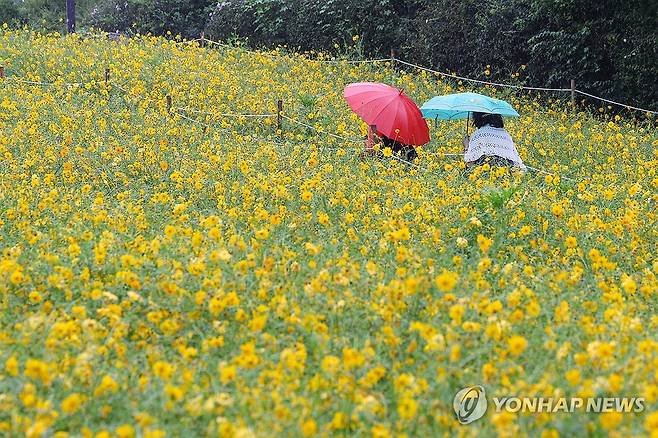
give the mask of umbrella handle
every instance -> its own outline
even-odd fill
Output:
[[[471,111],[467,112],[467,117],[466,134],[464,138],[464,153],[466,153],[468,148],[468,144],[467,142],[469,130],[470,120],[470,112]]]
[[[369,151],[375,150],[374,149],[375,138],[377,131],[376,125],[368,125],[368,130],[366,142],[366,150]]]

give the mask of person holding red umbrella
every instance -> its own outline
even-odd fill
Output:
[[[411,162],[418,156],[414,146],[419,146],[429,142],[429,129],[425,120],[415,102],[405,95],[403,91],[385,84],[364,82],[351,84],[344,88],[344,97],[354,112],[369,125],[369,132],[366,150],[371,151],[374,146],[374,135],[380,138],[384,148],[388,147],[402,159]]]
[[[418,156],[418,154],[414,146],[404,144],[394,140],[379,132],[374,132],[371,138],[366,135],[366,152],[374,152],[374,143],[380,143],[382,148],[389,148],[394,155],[403,160],[412,164]]]

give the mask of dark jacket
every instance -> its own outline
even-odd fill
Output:
[[[413,162],[418,155],[414,147],[409,145],[403,144],[382,135],[381,137],[384,147],[388,147],[400,158],[404,160],[409,162]]]

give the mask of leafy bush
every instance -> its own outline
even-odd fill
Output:
[[[255,46],[286,44],[304,50],[320,49],[333,50],[336,43],[341,43],[353,35],[360,35],[363,39],[363,48],[369,56],[386,56],[391,48],[398,48],[405,59],[442,69],[478,77],[509,81],[511,76],[530,83],[549,86],[568,87],[570,79],[575,79],[579,88],[612,98],[653,107],[658,106],[658,91],[654,85],[658,69],[658,37],[655,31],[658,3],[648,0],[633,0],[626,2],[610,0],[593,3],[587,0],[465,0],[458,2],[447,0],[422,0],[403,2],[388,0],[290,0],[222,0],[213,11],[207,28],[210,35],[222,39],[239,36]]]
[[[10,24],[14,26],[19,23],[20,19],[20,12],[18,8],[18,4],[12,0],[0,0],[0,23],[6,23]]]
[[[625,101],[634,100],[654,107],[658,106],[658,91],[655,86],[658,69],[658,35],[656,31],[658,12],[658,3],[646,0],[633,0],[625,2],[610,1],[592,2],[585,0],[544,0],[533,2],[523,26],[533,31],[525,49],[532,77],[552,85],[566,85],[571,78],[576,79],[578,85],[586,89]]]
[[[6,23],[13,27],[27,26],[35,30],[51,32],[51,31],[66,32],[66,0],[0,0],[0,23]],[[95,4],[97,0],[75,0],[76,12],[76,17],[78,28],[82,28],[86,24],[89,13]]]
[[[398,2],[390,0],[366,0],[357,2],[352,0],[241,0],[229,1],[225,0],[218,3],[212,14],[207,30],[209,35],[222,39],[237,35],[247,39],[252,45],[267,45],[286,44],[305,50],[333,50],[336,44],[343,44],[355,35],[360,35],[367,53],[375,53],[399,46],[399,42],[407,27],[407,18],[420,2]]]
[[[162,35],[169,31],[173,33],[194,38],[198,37],[204,26],[210,12],[215,5],[215,1],[205,0],[194,0],[183,2],[171,0],[103,0],[97,2],[87,19],[88,24],[100,29],[111,31],[117,31],[146,34],[150,33]]]
[[[37,28],[49,31],[63,31],[65,28],[65,1],[39,0],[0,0],[0,20],[13,26],[20,26],[27,25],[33,28]]]

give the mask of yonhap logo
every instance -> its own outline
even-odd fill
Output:
[[[468,424],[482,417],[485,413],[487,409],[487,401],[485,391],[482,386],[477,385],[475,386],[470,386],[458,391],[453,400],[453,407],[458,420],[462,424]]]

